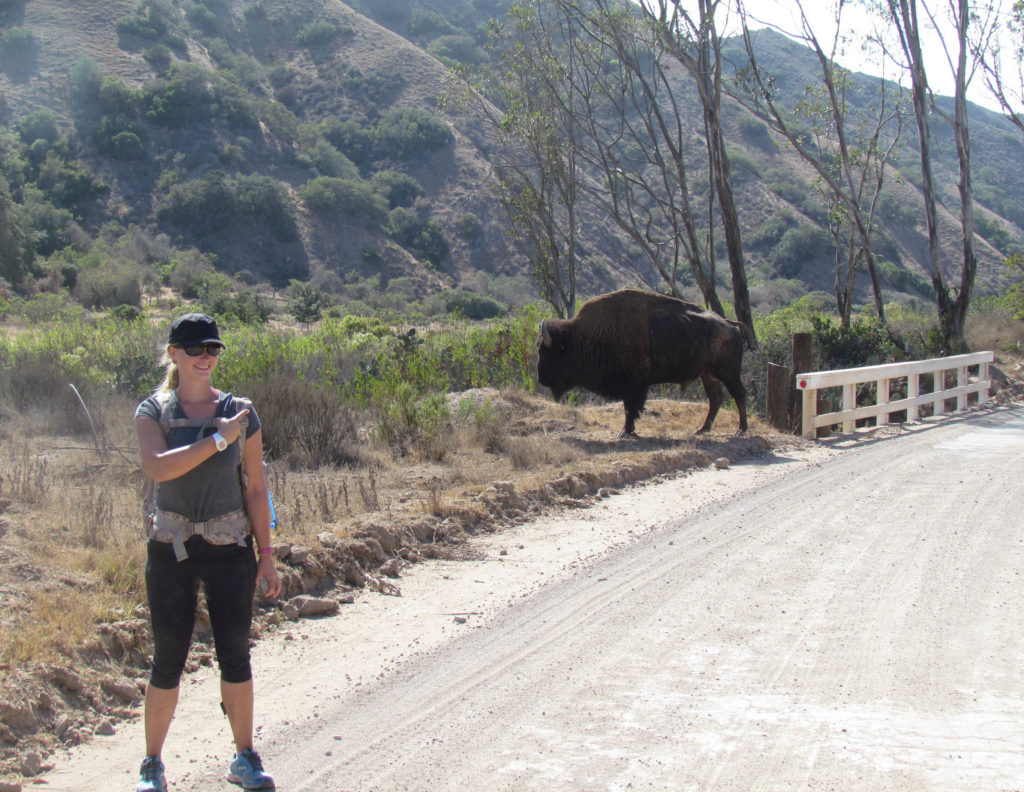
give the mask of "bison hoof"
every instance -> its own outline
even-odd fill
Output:
[[[618,435],[618,439],[623,440],[623,439],[634,440],[639,439],[639,435],[634,431],[628,431],[624,430]]]

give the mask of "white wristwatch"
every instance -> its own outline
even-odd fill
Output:
[[[212,435],[217,449],[217,451],[224,451],[227,447],[228,444],[225,438],[218,432],[214,432]]]

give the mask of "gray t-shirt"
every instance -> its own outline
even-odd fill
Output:
[[[179,514],[194,522],[201,522],[244,508],[244,503],[238,471],[239,447],[237,441],[222,452],[217,453],[180,477],[160,483],[157,492],[157,506],[161,509]],[[221,393],[216,406],[215,417],[233,417],[241,408],[251,407],[247,417],[246,438],[261,428],[259,417],[248,402],[243,402],[229,393]],[[215,425],[207,427],[181,427],[168,429],[165,437],[169,449],[189,445],[214,433]],[[135,415],[148,417],[159,422],[160,406],[155,395],[138,404]],[[173,392],[167,408],[169,419],[188,418]]]

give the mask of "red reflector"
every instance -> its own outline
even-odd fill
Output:
[[[807,381],[805,380],[800,380],[799,384],[799,388],[802,389],[806,389],[807,387]]]

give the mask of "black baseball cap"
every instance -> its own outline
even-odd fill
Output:
[[[216,322],[211,316],[200,313],[190,313],[181,316],[174,320],[170,327],[168,343],[172,345],[187,346],[215,343],[224,346],[220,338]]]

